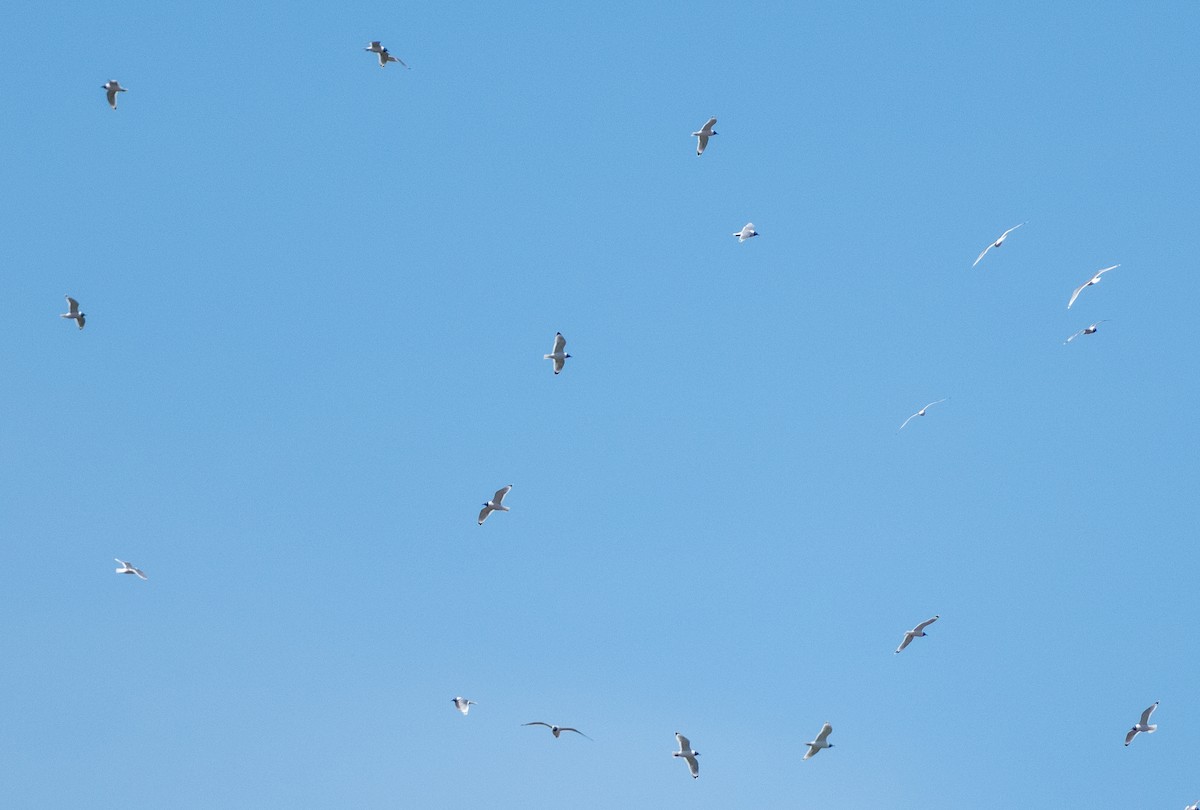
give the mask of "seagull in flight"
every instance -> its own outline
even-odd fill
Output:
[[[698,778],[699,774],[698,763],[696,757],[700,756],[700,752],[692,750],[691,745],[689,740],[678,732],[674,733],[679,746],[679,751],[673,753],[674,757],[684,758],[687,762],[690,771],[693,778]]]
[[[465,716],[468,714],[470,705],[479,705],[472,701],[464,698],[459,695],[451,700],[457,709]]]
[[[1075,289],[1069,301],[1067,309],[1069,310],[1083,289],[1101,282],[1101,276],[1105,273],[1120,266],[1119,264],[1100,269],[1090,280]]]
[[[383,68],[390,62],[396,62],[408,69],[409,67],[400,59],[390,54],[387,48],[383,47],[380,41],[372,41],[364,50],[378,55],[380,67]]]
[[[698,137],[697,156],[701,155],[705,150],[708,143],[709,137],[720,134],[712,129],[718,119],[715,117],[711,117],[700,130],[692,133],[692,137]]]
[[[560,331],[556,335],[553,348],[552,353],[544,355],[544,359],[549,359],[553,361],[554,373],[557,375],[562,371],[565,364],[565,360],[572,356],[565,353],[566,340]]]
[[[1076,338],[1082,335],[1091,335],[1098,331],[1098,325],[1101,323],[1106,322],[1107,319],[1103,319],[1093,323],[1087,327],[1078,331],[1069,337],[1064,341],[1064,345],[1070,343]]]
[[[897,432],[902,429],[914,418],[926,415],[926,411],[933,405],[946,401],[949,398],[944,398],[928,404],[915,413],[909,416],[900,427]]]
[[[894,652],[898,654],[908,646],[915,637],[924,637],[928,634],[924,633],[924,629],[939,619],[940,615],[935,616],[919,624],[911,630],[905,632],[903,640]]]
[[[1142,713],[1139,722],[1134,725],[1127,733],[1125,739],[1125,746],[1129,746],[1133,739],[1140,733],[1153,733],[1157,728],[1157,724],[1149,724],[1150,717],[1159,705],[1158,700]]]
[[[1000,248],[1004,242],[1012,232],[1026,223],[1021,223],[1007,230],[997,239],[986,247],[979,255],[971,267],[975,267],[992,248]]]
[[[524,726],[544,726],[550,729],[554,737],[558,738],[561,732],[570,731],[581,735],[590,740],[590,737],[577,729],[570,727],[561,727],[538,721],[528,723],[521,724]]]
[[[110,80],[101,88],[106,90],[106,96],[108,103],[113,110],[117,110],[117,98],[116,94],[119,92],[127,92],[127,88],[122,88],[117,80]]]
[[[132,574],[143,580],[147,580],[147,578],[143,572],[129,563],[118,558],[114,558],[116,562],[120,563],[121,567],[114,570],[116,574]]]
[[[810,747],[802,759],[807,760],[818,753],[821,749],[835,747],[826,741],[832,731],[832,727],[829,723],[825,723],[815,740],[804,744]]]
[[[86,315],[80,311],[78,302],[70,296],[65,296],[69,309],[68,313],[61,314],[60,317],[77,321],[78,329],[83,330],[85,323]]]
[[[759,235],[754,226],[753,223],[748,223],[738,232],[734,232],[732,235],[738,238],[739,243],[742,243],[748,239],[755,237]]]
[[[502,501],[507,494],[512,488],[511,484],[496,491],[493,497],[490,501],[483,504],[483,508],[479,514],[478,520],[478,524],[482,525],[492,511],[501,511],[505,512],[510,511],[509,507],[503,506]]]

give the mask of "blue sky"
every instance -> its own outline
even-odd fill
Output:
[[[0,36],[8,76],[0,268],[0,527],[12,574],[0,597],[6,627],[0,804],[17,807],[958,807],[1179,806],[1199,798],[1200,702],[1190,670],[1197,657],[1194,282],[1196,4],[918,4],[610,5],[117,3],[33,3],[10,11]],[[669,756],[678,729],[703,753],[699,781]],[[1160,731],[1123,748],[1123,732],[1157,699]],[[805,763],[794,748],[829,721],[836,747]],[[510,482],[509,512],[475,525],[479,503]],[[542,358],[560,329],[573,356],[558,378]],[[362,47],[375,38],[413,67],[379,69]],[[713,114],[720,134],[700,159],[688,134]],[[904,630],[937,612],[929,637],[892,656]],[[1100,266],[1122,265],[1065,310],[1070,292]],[[577,726],[596,739],[553,739],[531,719]],[[86,330],[58,318],[67,292],[84,305]],[[114,556],[143,567],[150,581],[113,576]],[[99,87],[110,78],[129,88],[111,112]],[[951,399],[897,434],[904,417],[941,396]],[[1029,221],[972,270],[988,239]],[[763,235],[741,246],[728,235],[750,220]],[[1103,317],[1101,332],[1062,346],[1067,335]],[[480,703],[465,719],[448,702],[459,693]]]

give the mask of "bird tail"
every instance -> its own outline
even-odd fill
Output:
[[[1147,733],[1152,733],[1156,731],[1157,729],[1157,724],[1152,724],[1147,727],[1146,732]]]

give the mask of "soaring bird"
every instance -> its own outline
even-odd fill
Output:
[[[935,616],[919,624],[911,630],[905,632],[903,640],[894,652],[898,654],[908,646],[914,638],[927,636],[924,629],[939,619],[940,615]]]
[[[84,328],[86,317],[85,313],[80,312],[79,305],[76,300],[69,296],[65,296],[69,306],[69,311],[60,315],[60,317],[68,319],[75,320],[80,330]]]
[[[564,353],[565,349],[566,341],[561,332],[557,332],[551,354],[545,354],[543,359],[549,359],[553,361],[554,373],[557,375],[562,371],[565,364],[565,360],[572,356]]]
[[[1027,223],[1021,223],[1007,230],[995,241],[987,246],[979,255],[971,267],[975,267],[991,248],[999,248],[1010,234],[1022,225]]]
[[[1142,713],[1139,722],[1134,725],[1127,733],[1125,740],[1125,746],[1128,746],[1139,733],[1153,733],[1157,728],[1157,724],[1149,724],[1150,717],[1159,705],[1158,700]]]
[[[738,238],[739,244],[749,239],[759,235],[754,226],[753,223],[748,223],[738,232],[734,232],[732,235]]]
[[[468,713],[471,705],[477,705],[475,702],[464,698],[459,695],[451,700],[457,708],[465,717]]]
[[[806,760],[817,754],[821,749],[835,747],[826,741],[832,730],[830,723],[825,723],[815,740],[805,744],[810,747],[808,751],[802,759]]]
[[[1105,273],[1120,266],[1119,264],[1104,268],[1096,272],[1092,278],[1074,290],[1072,295],[1069,301],[1067,309],[1069,310],[1083,289],[1101,282],[1101,276]]]
[[[117,107],[117,98],[116,94],[119,92],[127,92],[127,88],[122,88],[117,80],[110,80],[101,88],[106,90],[107,102],[114,111]]]
[[[116,574],[132,574],[143,580],[147,580],[147,578],[143,572],[129,563],[118,558],[114,558],[116,562],[121,563],[121,568],[114,569]]]
[[[577,729],[570,727],[561,727],[543,722],[538,721],[521,724],[524,726],[544,726],[550,729],[554,737],[558,738],[561,732],[570,731],[581,735],[588,739],[593,739]]]
[[[678,732],[674,733],[679,746],[679,751],[674,752],[672,756],[686,759],[690,771],[693,778],[698,778],[698,762],[696,758],[701,753],[692,749],[689,740]]]
[[[1069,337],[1064,341],[1064,345],[1070,343],[1076,338],[1082,335],[1090,335],[1096,333],[1098,330],[1098,325],[1101,323],[1106,322],[1107,319],[1103,319],[1093,323],[1087,327],[1078,331]]]
[[[479,514],[478,520],[478,524],[482,525],[492,511],[510,511],[509,507],[503,506],[502,501],[507,494],[512,488],[511,484],[496,491],[493,497],[490,501],[483,504],[483,508]]]
[[[719,134],[712,128],[717,121],[717,117],[711,117],[700,130],[692,133],[692,136],[698,138],[697,151],[697,157],[705,151],[709,137]]]
[[[900,427],[897,432],[902,429],[914,418],[926,415],[927,409],[936,404],[946,401],[949,398],[944,398],[928,404],[915,413],[909,416]]]

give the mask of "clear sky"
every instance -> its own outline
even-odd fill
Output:
[[[0,252],[0,530],[10,567],[2,590],[0,804],[6,807],[837,808],[1179,807],[1200,797],[1196,406],[1197,30],[1196,3],[452,3],[114,3],[18,3],[0,28],[6,80]],[[1160,732],[1123,747],[1123,733],[1155,699]],[[678,730],[702,752],[700,780],[670,756]],[[475,525],[480,502],[511,482],[510,511]],[[573,357],[558,378],[543,357],[561,329]],[[380,69],[363,47],[375,38],[413,67]],[[835,748],[801,763],[802,747],[828,720]],[[901,655],[892,654],[904,630],[936,613],[942,619]],[[714,114],[719,134],[699,159],[690,133]],[[1121,263],[1069,310],[1066,299],[1098,268]],[[85,331],[59,318],[65,292],[83,303]],[[574,725],[595,739],[553,738],[531,720]],[[100,86],[111,78],[130,88],[110,111]],[[149,581],[113,575],[117,556],[145,569]],[[939,397],[951,397],[897,434],[904,417]],[[1028,220],[972,270],[987,241]],[[1062,345],[1068,334],[1104,317],[1099,333]],[[741,245],[729,235],[750,220],[762,235]],[[449,703],[460,693],[479,703],[465,719]]]

